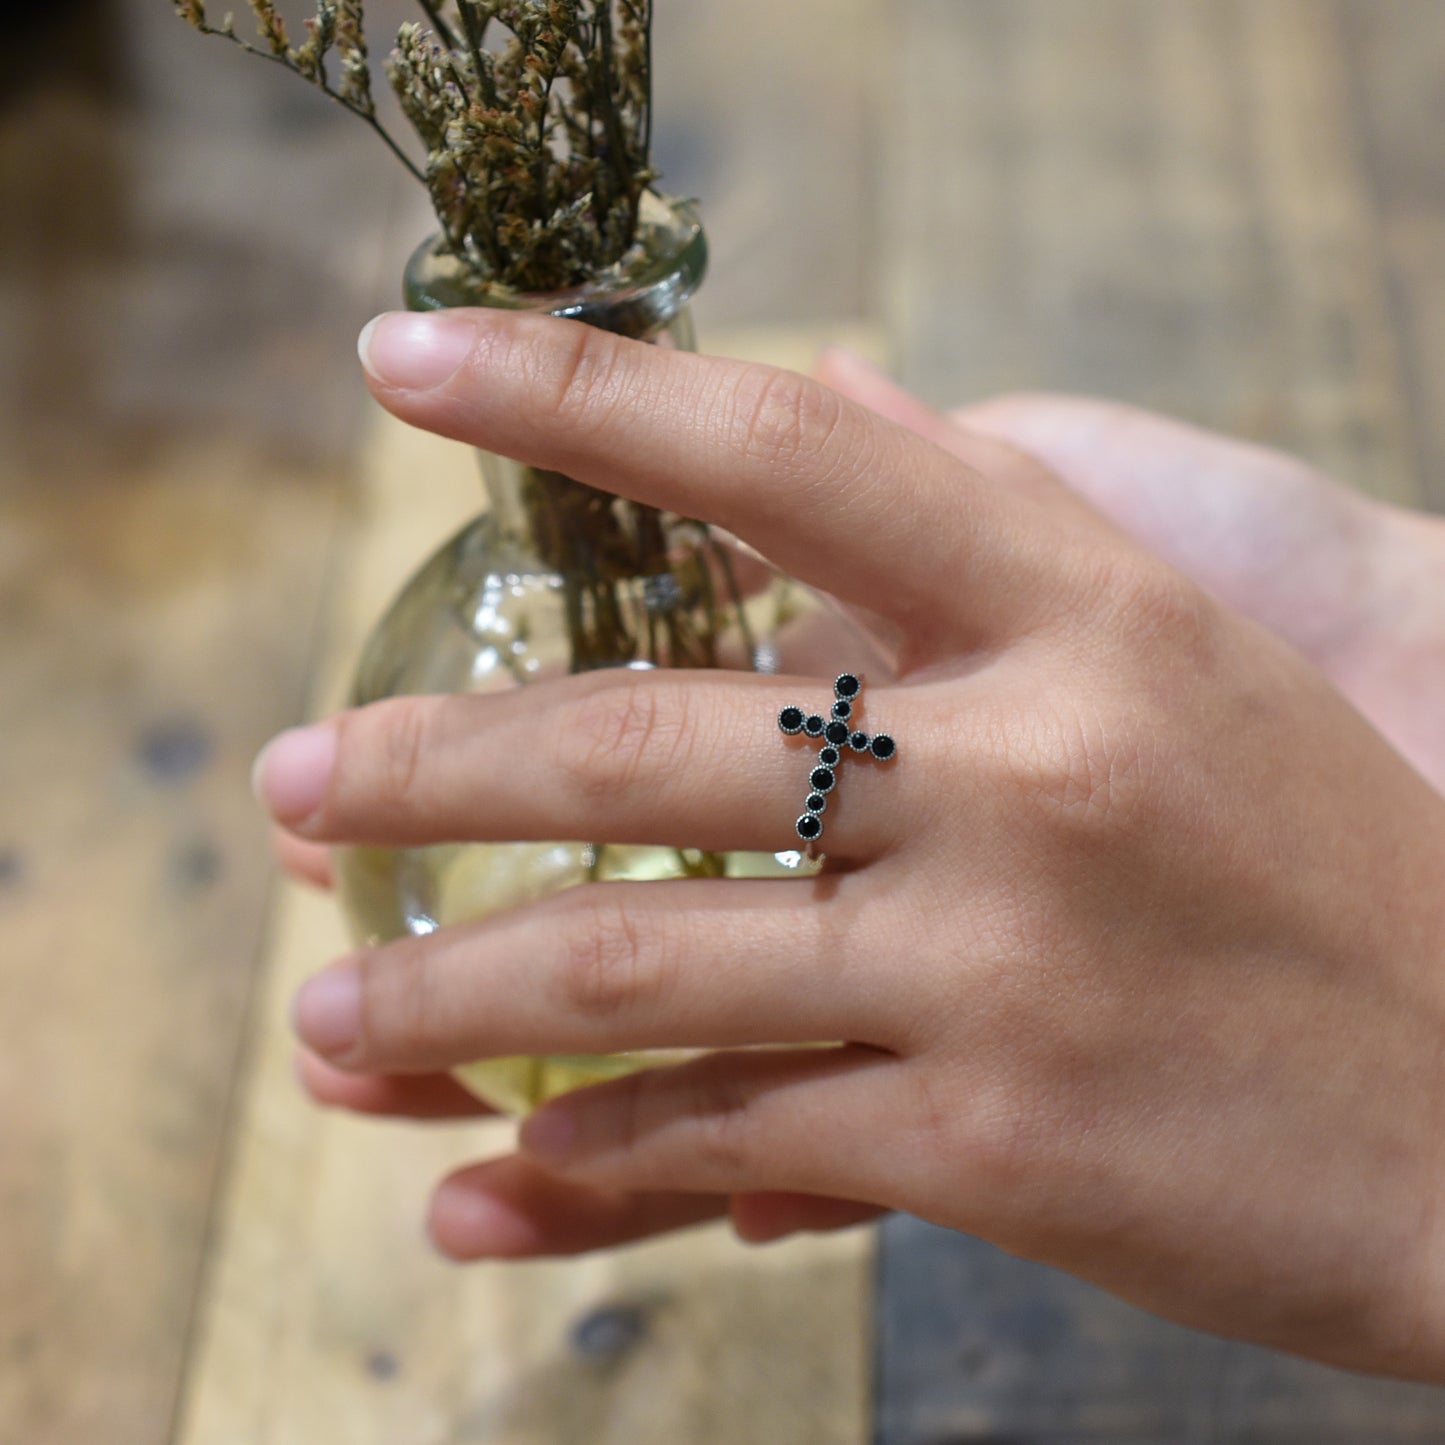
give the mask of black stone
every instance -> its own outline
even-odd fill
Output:
[[[822,835],[823,827],[821,819],[812,812],[803,814],[797,821],[796,828],[799,837],[807,841],[814,841]]]
[[[187,780],[202,771],[213,758],[216,743],[204,722],[190,718],[178,718],[158,723],[148,728],[137,741],[136,751],[143,768],[153,779],[168,784]]]
[[[825,727],[824,719],[818,715],[810,715],[804,722],[804,730],[809,736],[816,737],[823,734]]]
[[[850,731],[845,723],[835,720],[827,725],[824,731],[824,735],[831,744],[839,747],[848,741]]]
[[[650,1307],[628,1304],[603,1305],[589,1312],[574,1324],[570,1333],[570,1344],[575,1352],[585,1357],[602,1360],[617,1360],[631,1352],[644,1340],[649,1328]]]
[[[857,676],[850,674],[841,674],[835,682],[835,695],[840,698],[849,699],[856,697],[861,689],[861,682]]]
[[[840,760],[841,755],[836,748],[829,746],[822,749],[818,755],[818,760],[821,765],[830,768],[835,767]]]
[[[831,791],[835,785],[836,779],[834,772],[830,768],[820,766],[814,769],[810,777],[810,785],[815,791],[825,794]]]
[[[393,1379],[398,1375],[400,1368],[400,1361],[393,1352],[383,1349],[375,1349],[368,1354],[365,1361],[365,1367],[367,1374],[376,1380],[385,1382]]]
[[[809,795],[805,803],[806,810],[811,813],[820,814],[826,810],[827,800],[823,794],[814,792]]]
[[[780,728],[785,734],[794,735],[800,733],[803,729],[805,718],[801,709],[795,706],[790,706],[785,708],[780,712],[778,720]]]
[[[870,742],[868,734],[862,731],[856,731],[850,736],[849,745],[854,752],[862,753],[869,750]]]
[[[835,718],[845,720],[850,718],[852,710],[852,704],[846,700],[839,699],[832,707],[832,713]]]
[[[893,757],[896,751],[896,745],[892,737],[886,734],[878,734],[872,740],[870,749],[874,757],[880,760],[887,760]]]

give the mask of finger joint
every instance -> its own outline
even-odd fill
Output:
[[[796,373],[759,365],[745,368],[738,381],[736,400],[742,450],[749,459],[785,476],[810,469],[841,425],[844,403],[835,393]]]
[[[662,976],[658,967],[658,953],[624,899],[606,895],[611,884],[584,890],[581,901],[568,903],[563,927],[558,975],[559,1004],[567,1013],[587,1019],[605,1020],[619,1017],[662,991]]]
[[[577,703],[561,721],[557,739],[559,772],[580,799],[602,810],[613,806],[648,777],[664,776],[676,765],[688,730],[685,699],[677,693],[666,699],[657,685],[638,678],[600,688]]]

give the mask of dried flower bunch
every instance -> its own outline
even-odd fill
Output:
[[[176,11],[201,33],[220,36],[295,73],[371,126],[429,192],[441,225],[441,247],[462,261],[481,287],[544,292],[582,283],[622,259],[637,239],[640,200],[657,176],[650,166],[652,0],[418,0],[427,24],[403,24],[385,69],[404,113],[427,149],[425,167],[417,166],[378,118],[361,0],[320,0],[304,41],[294,45],[274,0],[250,0],[261,44],[240,38],[230,13],[217,25],[208,20],[203,0],[174,0]]]

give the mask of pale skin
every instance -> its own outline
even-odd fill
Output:
[[[382,321],[363,343],[372,392],[402,420],[730,528],[797,576],[884,615],[899,636],[898,682],[867,689],[868,720],[900,741],[897,763],[848,773],[846,805],[827,815],[829,867],[819,879],[590,885],[505,916],[348,956],[306,985],[296,1003],[303,1083],[319,1101],[366,1112],[437,1118],[480,1111],[444,1071],[479,1056],[686,1046],[714,1052],[570,1095],[527,1120],[516,1154],[464,1168],[437,1187],[429,1227],[454,1258],[574,1254],[725,1216],[753,1242],[904,1210],[1068,1269],[1169,1318],[1355,1368],[1445,1380],[1445,1129],[1445,601],[1445,526],[1352,496],[1295,461],[1122,408],[1019,397],[940,417],[846,354],[829,354],[816,379],[651,349],[543,318],[460,312]],[[784,846],[797,807],[798,755],[775,726],[781,705],[828,693],[830,678],[650,673],[569,678],[515,697],[392,700],[282,737],[257,768],[291,870],[324,882],[322,845],[603,836],[612,840],[769,851]],[[719,1050],[846,1039],[839,1049]]]

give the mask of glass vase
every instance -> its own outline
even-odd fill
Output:
[[[822,676],[878,655],[825,598],[779,572],[737,541],[696,521],[620,499],[553,472],[480,453],[488,508],[430,558],[400,594],[364,647],[350,700],[354,706],[401,694],[484,693],[603,667],[676,667],[815,672]],[[797,875],[814,866],[787,845],[791,799],[780,805],[780,853],[716,853],[661,847],[618,846],[596,839],[336,850],[339,896],[357,942],[371,944],[480,918],[585,882]],[[534,309],[579,320],[637,339],[691,351],[696,346],[688,303],[706,271],[704,231],[689,205],[650,196],[644,206],[639,244],[622,263],[583,287],[550,295],[478,294],[455,264],[427,244],[413,256],[406,273],[406,303],[417,310],[476,304]],[[680,1057],[676,1052],[648,1051],[605,1056],[488,1059],[456,1071],[484,1102],[519,1114],[568,1089]]]

